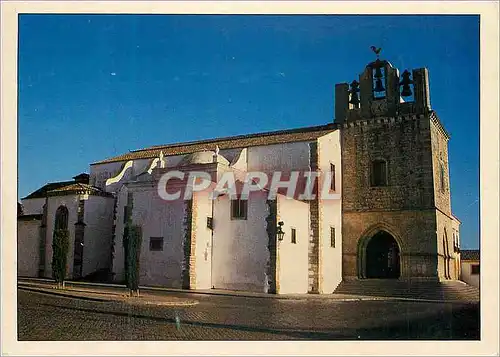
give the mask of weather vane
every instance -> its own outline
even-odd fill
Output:
[[[378,59],[379,59],[379,55],[382,49],[381,47],[378,48],[374,46],[372,46],[370,47],[372,51],[376,54],[377,58]]]

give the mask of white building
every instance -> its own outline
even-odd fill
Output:
[[[468,284],[479,288],[480,284],[480,250],[461,250],[461,280]]]
[[[51,239],[56,221],[56,209],[67,211],[67,224],[71,237],[76,237],[72,244],[68,270],[70,279],[109,269],[116,282],[124,281],[124,259],[123,238],[126,218],[129,213],[133,224],[142,226],[142,242],[140,260],[140,284],[192,289],[225,289],[281,293],[307,293],[310,289],[311,276],[318,273],[321,283],[319,293],[332,293],[342,279],[341,200],[324,200],[317,197],[312,201],[284,195],[281,189],[274,200],[269,200],[267,189],[250,194],[248,200],[231,200],[229,193],[221,193],[215,200],[209,197],[210,191],[194,192],[191,199],[164,200],[157,191],[163,173],[175,170],[188,174],[192,171],[209,173],[213,187],[227,171],[243,182],[247,172],[262,172],[270,176],[277,171],[288,173],[292,171],[309,172],[318,168],[324,171],[336,170],[330,192],[341,192],[340,132],[332,125],[155,147],[131,152],[121,156],[91,164],[89,177],[80,174],[74,181],[47,185],[23,199],[24,217],[19,220],[19,274],[31,276],[39,276],[50,277]],[[185,189],[188,184],[169,180],[167,190]],[[36,264],[25,256],[35,256],[37,245],[43,258]],[[284,239],[279,241],[276,234],[278,222],[283,222]],[[310,264],[320,260],[320,265]]]
[[[67,228],[72,238],[68,270],[69,278],[79,278],[107,271],[115,282],[124,281],[124,257],[123,238],[131,224],[139,226],[142,240],[140,252],[140,284],[190,289],[228,289],[277,293],[332,293],[342,280],[391,279],[426,281],[457,280],[460,272],[459,221],[451,212],[451,187],[449,177],[448,142],[450,137],[430,104],[428,69],[420,68],[401,73],[390,62],[376,58],[352,83],[340,83],[335,86],[335,121],[327,125],[159,146],[138,150],[91,164],[89,173],[76,176],[73,181],[48,184],[23,199],[24,215],[19,218],[18,275],[36,275],[51,277],[52,241],[54,226]],[[227,174],[231,174],[238,189],[250,185],[258,188],[246,201],[232,196],[232,190],[222,184]],[[299,189],[291,195],[284,186],[273,197],[273,182],[282,181],[292,182]],[[203,172],[206,180],[190,181],[194,172]],[[171,201],[165,197],[179,192],[179,198]],[[247,174],[259,172],[261,176],[248,178]],[[208,183],[204,190],[196,190],[204,183]],[[178,177],[164,178],[174,172]],[[217,192],[214,200],[210,195],[211,191]]]
[[[46,185],[22,199],[23,214],[18,219],[18,276],[32,276],[51,277],[52,245],[52,237],[55,229],[60,228],[69,230],[70,242],[68,262],[68,277],[75,279],[108,269],[111,265],[111,238],[113,219],[113,198],[112,194],[88,184],[89,174],[81,174],[74,177],[74,181],[51,183]]]

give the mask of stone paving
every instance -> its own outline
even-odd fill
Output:
[[[18,340],[288,340],[419,339],[479,339],[479,304],[434,303],[395,301],[339,301],[323,299],[278,299],[208,295],[185,293],[167,293],[172,297],[198,300],[198,305],[178,307],[168,306],[132,305],[119,301],[99,302],[51,295],[18,289]],[[151,292],[151,295],[165,296],[165,292]]]
[[[151,294],[149,290],[145,290],[141,291],[140,296],[129,296],[129,292],[125,289],[113,287],[72,286],[70,283],[63,289],[57,289],[55,283],[34,283],[19,283],[18,286],[25,291],[39,292],[52,295],[102,302],[118,302],[130,304],[165,306],[188,306],[195,305],[199,302],[194,299],[183,298],[172,296],[168,294]]]

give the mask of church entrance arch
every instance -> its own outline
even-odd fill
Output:
[[[361,263],[360,270],[361,268],[360,275],[362,278],[383,279],[395,279],[399,278],[401,274],[400,253],[400,248],[395,238],[388,232],[381,230],[366,240],[358,254],[362,255],[359,258]]]

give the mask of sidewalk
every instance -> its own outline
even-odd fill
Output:
[[[247,298],[283,299],[294,300],[325,300],[342,302],[363,301],[398,301],[439,303],[448,302],[457,302],[464,303],[464,301],[444,300],[429,299],[410,297],[376,296],[345,294],[338,293],[328,294],[272,294],[253,292],[214,289],[202,290],[188,290],[162,287],[140,286],[140,298],[128,297],[128,291],[124,285],[86,282],[68,281],[65,284],[66,288],[63,290],[57,290],[55,284],[52,279],[36,278],[18,278],[18,287],[27,290],[53,294],[63,296],[79,298],[97,301],[120,301],[128,303],[153,304],[154,305],[173,306],[177,305],[184,306],[196,305],[199,302],[191,298],[184,298],[167,295],[170,293],[196,295],[212,295]]]
[[[37,281],[32,280],[28,281],[25,279],[19,279],[18,284],[18,288],[29,291],[38,292],[53,295],[102,302],[120,302],[130,304],[145,305],[168,306],[192,306],[198,304],[198,300],[169,296],[165,294],[159,295],[158,294],[152,295],[145,289],[140,289],[140,297],[130,297],[125,286],[98,286],[103,284],[96,284],[67,282],[64,289],[57,289],[55,283],[49,280]]]
[[[99,301],[105,301],[130,300],[131,298],[127,297],[128,291],[124,285],[70,281],[65,281],[65,290],[58,290],[53,280],[41,278],[18,278],[18,287],[23,289],[66,296],[84,298]],[[141,300],[151,299],[157,300],[166,297],[173,300],[174,297],[165,294],[172,293],[196,295],[212,295],[251,298],[281,299],[296,300],[312,300],[319,299],[323,300],[350,301],[375,300],[386,300],[389,298],[381,297],[338,294],[284,294],[280,295],[255,292],[239,291],[215,289],[199,290],[188,290],[162,287],[140,286]],[[175,298],[179,300],[188,300],[190,299]]]

